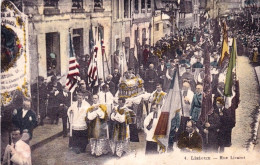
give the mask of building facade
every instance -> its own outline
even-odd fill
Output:
[[[101,58],[101,48],[99,42],[100,39],[98,35],[98,27],[102,27],[104,32],[104,44],[106,53],[111,55],[110,39],[111,41],[111,1],[103,0],[39,0],[37,1],[28,1],[24,2],[23,12],[29,16],[29,48],[31,68],[31,81],[33,83],[38,75],[46,78],[50,77],[53,73],[61,77],[65,77],[68,71],[69,53],[69,32],[71,35],[75,52],[77,58],[80,58],[82,55],[89,54],[90,50],[89,45],[89,33],[91,26],[93,31],[95,44],[96,46],[100,47],[98,53],[99,54],[98,58]],[[100,71],[101,77],[103,73]]]
[[[94,46],[98,48],[98,69],[99,77],[104,78],[115,68],[120,68],[122,73],[129,67],[135,67],[132,61],[140,61],[142,57],[142,53],[145,48],[149,49],[152,46],[166,34],[168,35],[174,31],[173,27],[177,27],[179,23],[178,18],[178,5],[171,6],[171,10],[174,9],[174,14],[170,18],[166,17],[162,11],[164,7],[158,1],[152,0],[39,0],[35,1],[31,0],[25,0],[22,5],[22,10],[29,18],[29,45],[31,80],[31,84],[35,83],[38,76],[42,76],[48,80],[54,74],[65,80],[68,72],[69,56],[69,35],[71,34],[76,57],[80,59],[83,55],[90,54],[90,31],[92,28],[94,41]],[[105,52],[106,58],[103,59],[101,53],[101,44],[105,47]],[[100,38],[100,30],[101,28],[104,37]]]

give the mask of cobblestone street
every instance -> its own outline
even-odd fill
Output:
[[[99,165],[104,164],[104,162],[110,159],[119,159],[115,156],[110,155],[112,154],[105,155],[101,155],[103,156],[97,158],[97,157],[90,155],[90,146],[88,145],[86,152],[87,153],[78,154],[78,155],[68,149],[68,144],[69,138],[67,138],[59,137],[54,140],[34,150],[32,154],[32,160],[33,164],[38,165],[87,165],[85,164],[92,165]],[[138,143],[131,143],[131,148],[133,153],[137,153],[140,154],[144,153],[145,145],[145,137],[143,133],[138,135],[141,141]]]
[[[240,81],[240,103],[236,113],[236,125],[232,133],[232,145],[230,148],[226,148],[226,152],[235,152],[243,150],[246,150],[247,145],[247,141],[251,136],[251,131],[250,124],[252,123],[252,119],[250,115],[255,109],[259,99],[258,85],[253,68],[249,63],[248,57],[243,56],[238,56],[237,75]],[[69,165],[74,164],[81,165],[85,164],[92,165],[97,165],[104,164],[107,160],[112,159],[117,160],[118,158],[113,156],[109,154],[105,156],[98,157],[98,158],[90,155],[90,149],[88,145],[87,152],[83,154],[78,155],[68,149],[68,138],[59,137],[39,147],[34,150],[32,156],[33,164],[40,165]],[[137,155],[144,155],[145,143],[145,137],[144,133],[139,133],[140,143],[131,143],[131,148],[133,153]],[[38,134],[42,134],[42,131],[34,131]],[[61,130],[60,123],[59,126],[54,126]],[[43,127],[49,127],[49,124]],[[35,137],[37,136],[35,133]]]
[[[253,68],[249,63],[249,61],[247,57],[243,56],[238,56],[237,61],[237,74],[240,84],[240,103],[238,108],[236,111],[236,125],[232,132],[232,145],[231,149],[239,149],[243,148],[246,149],[247,140],[249,140],[251,136],[251,130],[250,125],[253,121],[251,117],[250,118],[251,113],[255,110],[259,102],[259,89],[258,84],[255,73]]]

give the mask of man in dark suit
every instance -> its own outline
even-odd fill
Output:
[[[145,78],[145,72],[146,72],[143,65],[140,65],[139,69],[137,74],[138,74],[140,78],[141,78],[145,81],[146,81]]]
[[[117,86],[111,81],[113,77],[112,75],[108,75],[107,79],[105,83],[106,84],[109,86],[109,90],[112,94],[114,96],[116,92],[115,86]]]
[[[119,90],[118,89],[118,86],[115,84],[119,84],[119,81],[121,77],[121,74],[120,74],[118,69],[116,68],[115,67],[114,72],[112,76],[112,80],[111,80],[115,85],[115,91]]]
[[[62,93],[62,85],[58,81],[56,76],[52,76],[51,78],[51,82],[47,85],[48,95],[48,114],[51,119],[51,124],[58,124],[59,119],[58,112],[59,114],[58,108],[59,110],[59,103],[57,101],[57,96],[61,91]]]
[[[86,85],[86,82],[83,80],[82,79],[79,83],[79,86],[77,86],[73,93],[73,99],[71,100],[76,101],[77,101],[77,95],[78,93],[82,93],[84,96],[85,101],[86,101],[90,104],[92,103],[92,99],[93,95],[90,90],[92,89],[88,89]]]
[[[148,93],[152,93],[156,88],[156,84],[157,82],[158,76],[154,68],[154,66],[155,65],[151,64],[150,63],[149,68],[146,72],[146,76],[145,80],[148,80],[144,82],[145,88]]]
[[[202,138],[200,134],[196,131],[194,122],[191,120],[187,122],[186,126],[186,130],[180,134],[179,138],[178,139],[177,145],[182,151],[187,152],[201,152],[202,148]]]
[[[68,118],[67,113],[68,109],[71,105],[71,94],[66,87],[67,86],[63,86],[63,91],[61,92],[57,95],[57,99],[59,103],[59,117],[63,118],[62,119],[63,127],[63,137],[66,137],[67,135],[67,122]]]
[[[28,98],[24,97],[23,102],[23,107],[14,110],[13,113],[12,122],[16,127],[20,129],[20,131],[25,133],[29,133],[30,137],[29,138],[30,141],[32,139],[33,131],[33,130],[37,125],[36,117],[35,113],[31,110],[31,102],[30,98]]]
[[[157,68],[157,73],[159,77],[160,75],[159,82],[160,84],[164,84],[164,81],[167,69],[165,63],[166,62],[162,59],[160,62],[160,64]]]
[[[38,113],[38,107],[39,109],[39,114],[37,114],[40,118],[40,122],[39,125],[44,125],[43,121],[46,116],[46,109],[47,91],[47,87],[45,83],[44,82],[44,78],[41,76],[39,76],[38,79],[38,85],[37,83],[33,84],[31,88],[32,100],[32,109],[33,109]]]

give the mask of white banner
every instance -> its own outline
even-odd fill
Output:
[[[26,95],[28,95],[29,69],[29,60],[28,43],[27,45],[28,37],[28,20],[26,15],[20,12],[17,8],[12,2],[8,1],[3,1],[1,7],[2,12],[1,13],[1,73],[1,104],[5,105],[9,104],[12,100],[12,91],[20,90]]]

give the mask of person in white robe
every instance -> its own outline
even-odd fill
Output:
[[[73,104],[69,107],[68,112],[69,121],[72,128],[72,132],[71,145],[72,148],[76,154],[84,153],[86,149],[87,143],[88,145],[87,134],[87,127],[85,119],[86,117],[86,110],[90,107],[89,103],[84,100],[83,101],[84,96],[83,94],[79,92],[77,95],[77,101],[72,103]]]
[[[110,143],[111,149],[113,154],[118,155],[116,156],[120,157],[125,153],[129,153],[130,151],[130,133],[129,124],[131,124],[135,121],[133,121],[134,112],[127,107],[126,107],[124,98],[119,98],[118,101],[118,106],[116,106],[111,114],[111,120],[113,121],[112,128],[112,135]]]
[[[12,133],[11,131],[12,139],[12,143],[7,145],[4,155],[2,164],[6,164],[21,165],[30,165],[32,164],[31,159],[31,150],[29,145],[22,140],[21,139],[22,136],[19,128],[13,128]]]
[[[108,131],[108,126],[107,121],[108,119],[107,108],[105,104],[100,104],[99,101],[98,95],[94,95],[93,98],[93,105],[87,109],[86,120],[87,120],[88,130],[88,137],[90,141],[91,150],[91,154],[96,156],[100,156],[103,154],[107,154],[109,149],[109,144],[108,140],[109,136]]]
[[[153,104],[151,108],[152,112],[150,112],[148,116],[145,118],[144,123],[144,131],[146,135],[146,145],[145,154],[154,154],[158,153],[158,146],[157,142],[153,139],[155,130],[160,117],[161,111],[157,108],[156,104]]]
[[[188,117],[190,116],[190,112],[192,100],[194,95],[194,93],[195,92],[191,91],[189,82],[188,81],[184,81],[183,84],[182,91],[180,92],[182,92],[183,112],[184,114],[183,115],[184,117]]]

